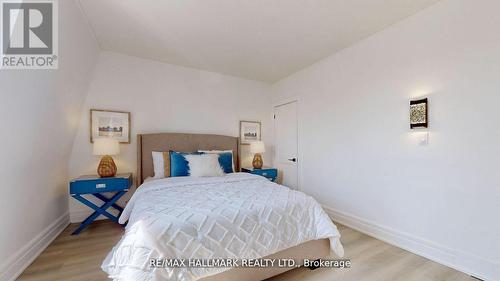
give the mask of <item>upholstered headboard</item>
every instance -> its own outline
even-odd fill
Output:
[[[239,144],[238,137],[207,134],[195,134],[173,133],[160,133],[156,134],[137,134],[137,186],[143,183],[146,178],[154,176],[152,153],[154,151],[167,151],[171,150],[183,152],[191,152],[199,150],[233,150],[233,159],[236,171],[239,171],[239,159],[238,155],[239,151],[238,142]]]

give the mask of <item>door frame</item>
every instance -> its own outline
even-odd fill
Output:
[[[295,97],[289,97],[291,98],[282,99],[273,103],[272,117],[273,123],[273,136],[275,143],[276,148],[277,146],[276,139],[276,121],[275,116],[277,107],[286,105],[295,102],[296,104],[296,112],[297,118],[296,122],[297,132],[297,153],[298,161],[296,162],[297,170],[297,190],[302,192],[302,171],[301,166],[302,157],[300,147],[301,147],[300,140],[299,111],[299,107],[300,103],[299,98]],[[273,163],[278,163],[277,154],[277,149],[275,148],[273,152]]]

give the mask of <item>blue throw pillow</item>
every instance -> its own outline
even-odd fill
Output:
[[[184,153],[180,152],[170,151],[170,169],[171,177],[189,176],[190,175],[189,170],[189,164],[184,155],[188,155],[192,154],[197,155],[203,154],[198,152],[188,153]]]
[[[233,173],[233,160],[232,153],[228,152],[223,152],[225,153],[219,153],[219,157],[218,160],[220,165],[224,172],[225,173]]]

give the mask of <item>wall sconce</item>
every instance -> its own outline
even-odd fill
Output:
[[[410,127],[411,129],[418,128],[428,128],[428,100],[426,97],[425,99],[415,100],[410,101]]]

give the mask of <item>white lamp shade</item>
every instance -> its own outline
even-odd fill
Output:
[[[255,141],[250,143],[250,152],[253,153],[261,153],[265,152],[265,145],[263,141]]]
[[[119,142],[117,139],[109,138],[97,138],[99,139],[94,139],[93,152],[94,155],[102,156],[105,155],[116,155],[120,153],[120,149]]]

